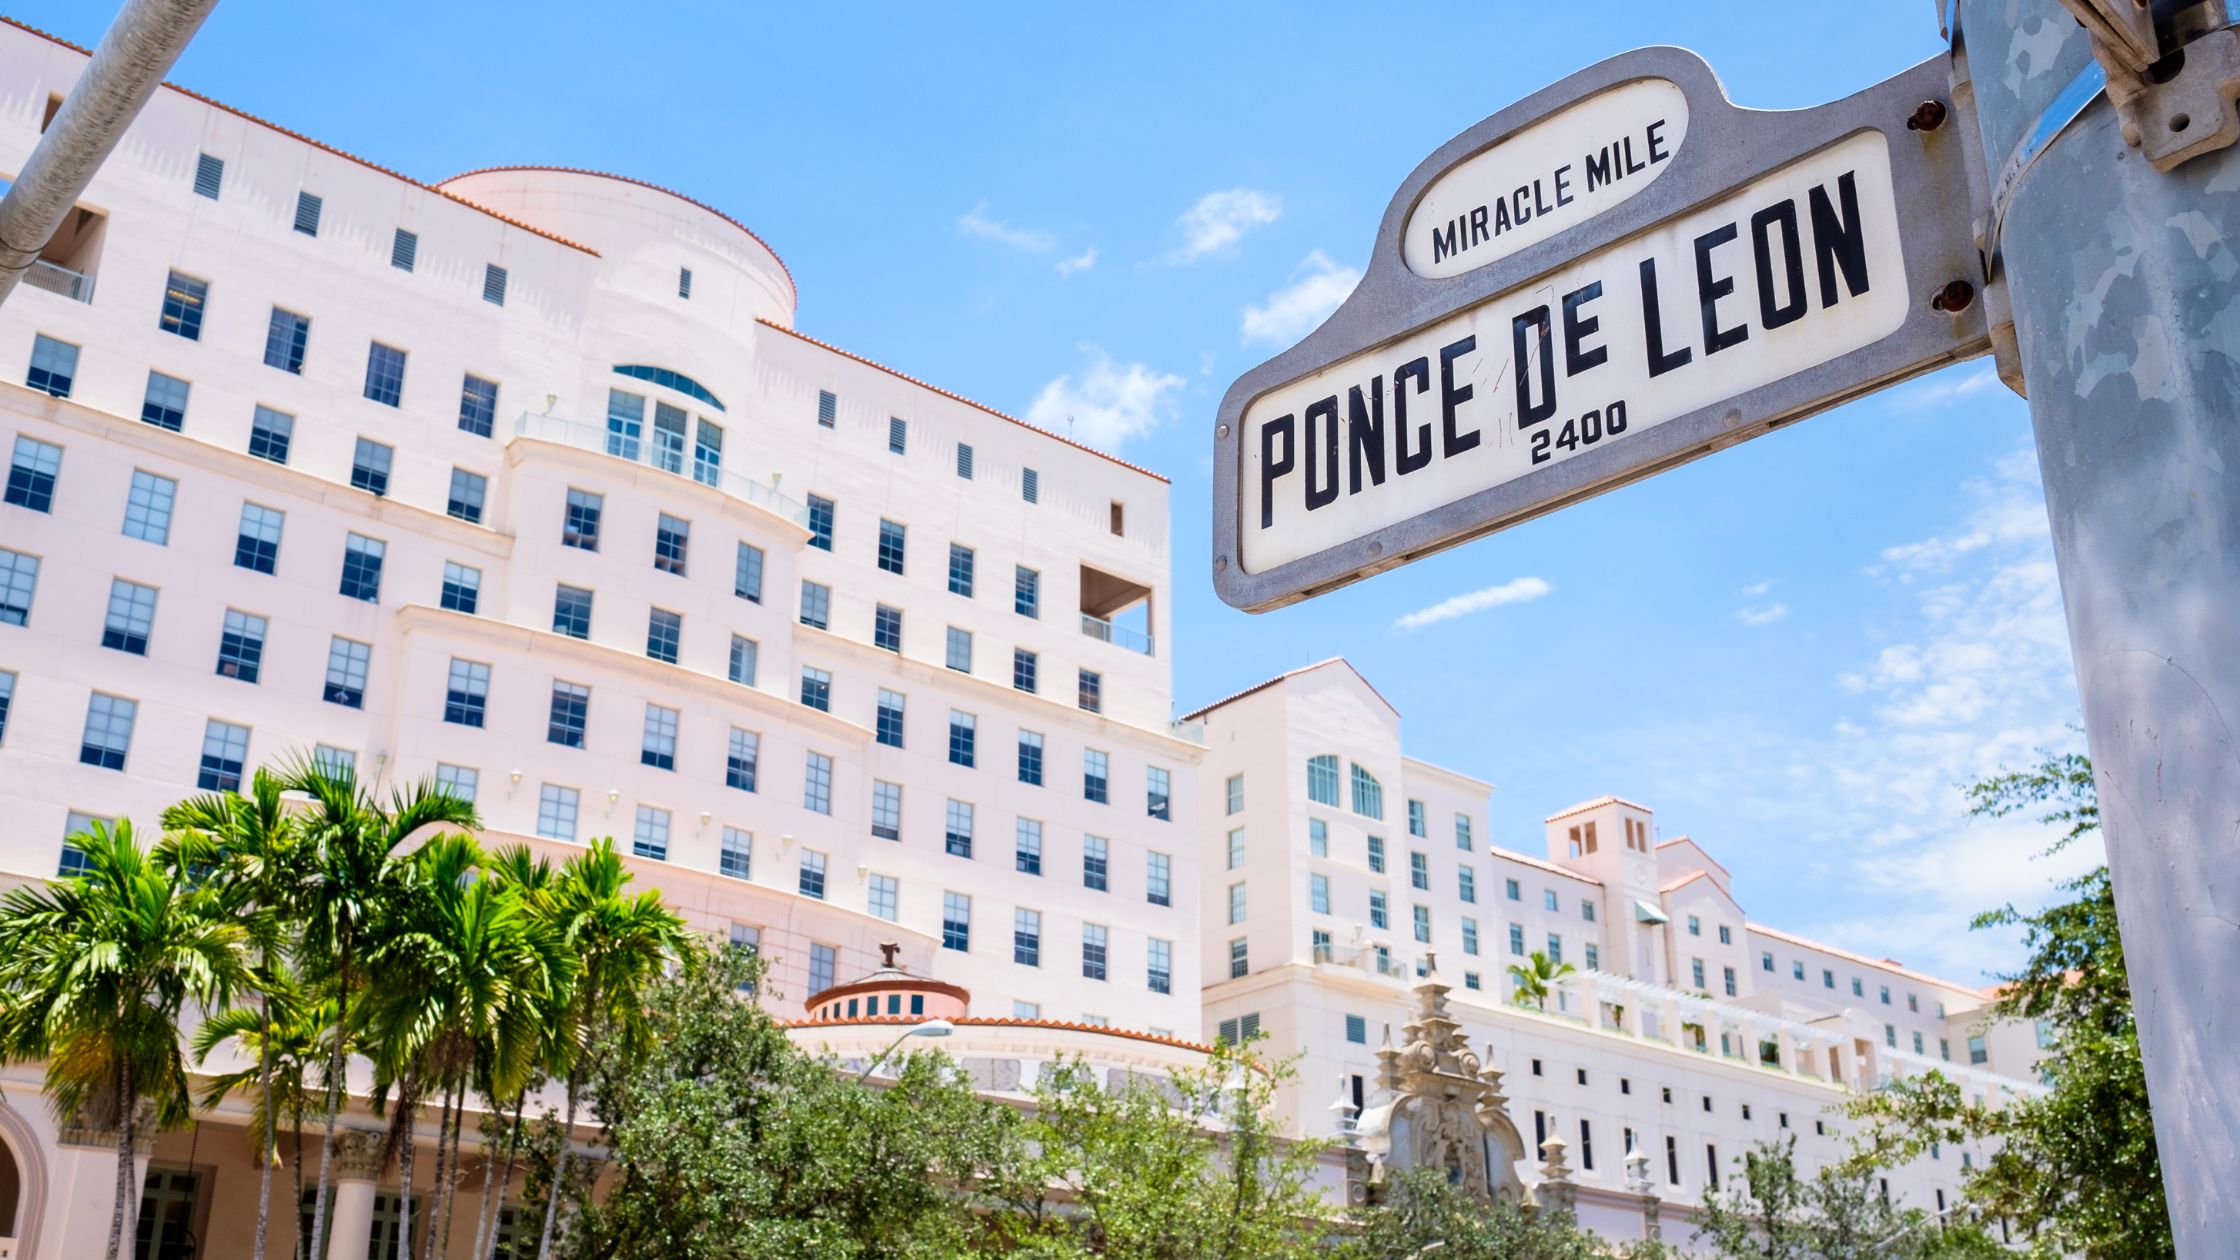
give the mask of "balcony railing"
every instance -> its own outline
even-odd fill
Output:
[[[780,493],[775,487],[737,472],[702,462],[679,459],[674,452],[642,440],[613,442],[605,428],[554,416],[524,412],[517,421],[515,435],[610,455],[711,486],[733,497],[781,516],[803,529],[808,529],[808,510],[803,503]]]
[[[22,278],[22,283],[83,303],[90,303],[94,279],[89,275],[40,259],[35,259]]]
[[[1109,621],[1085,612],[1080,614],[1082,632],[1087,636],[1131,650],[1147,656],[1154,655],[1154,640],[1151,634],[1116,625]]]

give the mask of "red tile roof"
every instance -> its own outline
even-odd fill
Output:
[[[1393,713],[1396,718],[1400,716],[1399,712],[1358,669],[1352,666],[1346,658],[1338,656],[1290,670],[1243,689],[1185,715],[1179,720],[1188,721],[1281,683],[1291,678],[1333,665],[1341,665],[1350,671]]]

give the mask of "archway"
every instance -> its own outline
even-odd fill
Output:
[[[13,1260],[34,1260],[38,1250],[39,1235],[47,1197],[46,1167],[38,1146],[37,1131],[6,1097],[0,1095],[0,1238],[14,1239]]]

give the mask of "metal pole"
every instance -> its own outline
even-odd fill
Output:
[[[2228,1184],[2240,1154],[2240,840],[2240,275],[2240,147],[2211,151],[2162,174],[2141,157],[2105,95],[2076,110],[2072,87],[2097,72],[2088,34],[2056,0],[1960,0],[1960,33],[1996,203],[2002,167],[2039,140],[2038,154],[1993,213],[2027,387],[2170,1211],[2180,1257],[2227,1257],[2240,1233],[2240,1200]]]
[[[5,301],[186,46],[218,0],[128,0],[0,204],[0,303]]]

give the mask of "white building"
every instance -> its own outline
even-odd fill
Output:
[[[494,844],[522,839],[556,851],[606,833],[695,928],[762,946],[779,1015],[799,1016],[805,996],[872,971],[887,940],[911,972],[964,987],[976,1020],[1132,1029],[1164,1044],[1198,1037],[1195,747],[1170,731],[1168,484],[1162,478],[796,332],[794,279],[770,247],[732,218],[677,193],[619,177],[545,168],[493,169],[428,186],[177,88],[156,92],[0,320],[0,453],[10,460],[0,532],[0,875],[17,883],[71,868],[65,836],[92,816],[152,822],[163,805],[296,749],[348,761],[383,787],[435,775],[476,800]],[[26,1189],[0,1206],[0,1237],[45,1260],[106,1229],[108,1174],[72,1172],[85,1147],[61,1146],[31,1070],[8,1075],[0,1129]],[[87,60],[83,51],[11,24],[0,29],[0,175],[18,170]],[[209,1176],[251,1169],[244,1141],[188,1147],[182,1133],[158,1147],[167,1214],[217,1254],[245,1253],[243,1213],[210,1213]],[[336,1234],[380,1228],[369,1173]]]
[[[1623,1156],[1635,1148],[1648,1157],[1657,1193],[1683,1215],[1753,1142],[1793,1135],[1809,1168],[1843,1155],[1842,1101],[1891,1077],[1938,1067],[1989,1099],[2033,1088],[2036,1048],[2025,1027],[1986,1025],[1984,992],[1749,922],[1722,867],[1689,838],[1660,839],[1651,809],[1610,796],[1550,816],[1545,859],[1494,847],[1486,821],[1491,785],[1404,755],[1399,713],[1344,660],[1330,660],[1284,674],[1185,717],[1203,724],[1203,920],[1206,1026],[1223,1039],[1260,1034],[1271,1057],[1300,1056],[1299,1084],[1286,1095],[1287,1122],[1306,1135],[1345,1135],[1350,1119],[1376,1104],[1377,1052],[1411,1015],[1415,979],[1435,964],[1470,1042],[1505,1074],[1511,1118],[1530,1143],[1559,1136],[1568,1144],[1582,1220],[1616,1237],[1640,1237],[1639,1209],[1624,1188]],[[1946,1209],[1975,1150],[1942,1150],[1889,1178],[1889,1193],[1928,1210]],[[1510,968],[1536,952],[1578,968],[1539,1008],[1515,1000]]]

